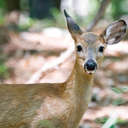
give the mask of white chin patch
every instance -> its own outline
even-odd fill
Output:
[[[87,70],[87,73],[89,74],[93,74],[97,71],[95,70],[91,71]]]

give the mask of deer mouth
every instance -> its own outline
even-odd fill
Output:
[[[95,73],[96,71],[96,69],[92,71],[86,70],[87,73],[91,75]]]

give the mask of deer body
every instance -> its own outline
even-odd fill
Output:
[[[92,76],[88,76],[88,74],[83,74],[83,77],[80,70],[76,68],[73,69],[76,69],[72,71],[72,73],[67,82],[60,84],[44,84],[22,85],[1,85],[0,88],[0,128],[33,128],[66,128],[76,128],[85,110],[86,109],[91,96],[91,90]],[[74,66],[78,67],[77,62]],[[90,79],[90,81],[86,80]]]
[[[103,58],[103,51],[107,44],[113,44],[119,42],[124,36],[126,32],[126,25],[125,21],[121,20],[115,22],[108,26],[106,30],[99,36],[93,33],[89,33],[83,32],[79,27],[68,14],[64,11],[66,17],[67,23],[68,28],[75,43],[75,54],[76,58],[73,70],[70,76],[66,82],[59,84],[56,83],[52,84],[49,83],[24,85],[25,84],[19,85],[0,85],[0,128],[77,128],[81,118],[87,108],[88,104],[90,100],[93,80],[93,76],[96,70],[99,65],[101,58]]]

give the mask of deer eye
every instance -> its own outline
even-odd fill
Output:
[[[99,48],[99,52],[103,52],[104,50],[104,46],[100,46]]]
[[[82,46],[80,45],[77,46],[77,51],[80,52],[82,51]]]

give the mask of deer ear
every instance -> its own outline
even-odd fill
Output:
[[[64,10],[64,14],[66,18],[67,24],[68,29],[71,34],[73,38],[77,35],[83,34],[82,33],[82,31],[79,26],[75,23],[71,17],[72,16],[68,16],[70,15],[65,11],[67,10]]]
[[[116,21],[109,25],[106,29],[101,35],[101,36],[106,44],[113,44],[117,43],[123,39],[126,33],[127,29],[127,25],[125,21],[123,20],[119,20],[117,21]]]

